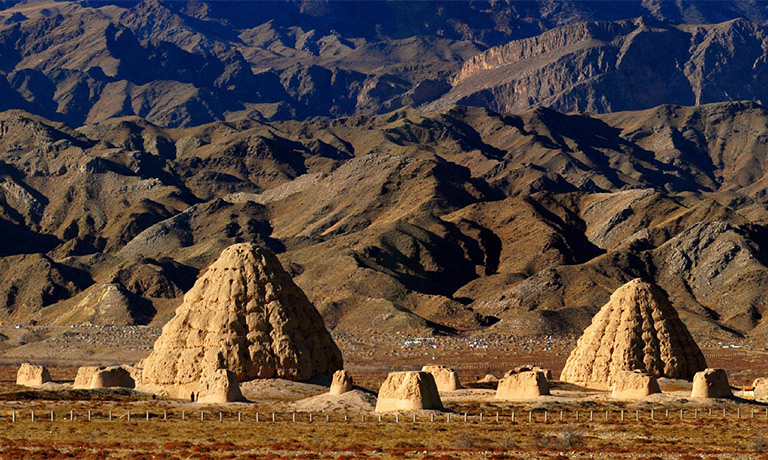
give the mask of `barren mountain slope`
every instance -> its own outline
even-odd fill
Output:
[[[501,115],[479,108],[458,108],[435,114],[406,109],[379,116],[308,122],[219,122],[192,128],[166,129],[132,117],[74,129],[17,110],[0,114],[0,161],[7,172],[0,183],[2,225],[37,243],[3,245],[0,263],[7,267],[0,291],[2,321],[56,323],[162,323],[201,270],[232,242],[253,241],[270,247],[334,329],[358,333],[485,331],[515,335],[576,331],[584,326],[616,287],[639,276],[662,286],[697,338],[762,335],[767,273],[763,150],[754,139],[768,134],[768,111],[753,103],[721,103],[693,108],[670,106],[590,117],[539,109],[516,115]]]
[[[467,60],[452,81],[452,89],[431,107],[444,108],[456,104],[483,106],[502,112],[515,112],[538,106],[549,107],[560,111],[603,112],[644,109],[663,104],[697,105],[713,102],[744,99],[765,100],[766,31],[763,26],[740,19],[712,25],[675,25],[645,18],[615,22],[587,22],[569,25],[529,38],[494,47]]]
[[[78,2],[31,0],[0,4],[0,110],[21,109],[75,126],[96,123],[115,117],[139,116],[165,127],[194,126],[218,120],[235,120],[245,116],[263,120],[289,120],[387,113],[398,108],[430,104],[443,110],[458,102],[505,111],[547,106],[562,110],[612,111],[641,109],[669,103],[689,104],[734,100],[765,100],[765,24],[768,19],[768,6],[760,2],[663,2],[635,1],[609,2],[416,2],[384,0],[355,3],[280,1],[271,2],[197,1],[92,1]]]

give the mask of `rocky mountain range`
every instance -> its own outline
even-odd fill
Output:
[[[518,40],[492,48],[467,60],[452,81],[452,89],[433,105],[440,107],[456,104],[481,106],[502,112],[515,112],[538,106],[544,106],[568,112],[606,112],[649,108],[664,104],[694,105],[731,100],[765,100],[767,49],[766,28],[742,19],[711,25],[674,25],[646,18],[614,22],[585,22],[558,28],[528,39]]]
[[[292,1],[105,1],[61,2],[10,0],[0,6],[0,110],[19,109],[74,126],[98,123],[114,117],[138,116],[162,127],[183,127],[246,117],[266,121],[379,114],[417,105],[440,111],[457,103],[491,108],[496,111],[521,111],[541,106],[567,111],[602,112],[650,108],[662,104],[696,104],[737,100],[765,101],[766,25],[768,6],[760,1],[721,2],[665,1],[583,2],[541,0],[528,2]]]
[[[190,128],[161,128],[139,118],[119,118],[75,129],[18,110],[0,114],[1,222],[8,236],[0,247],[3,276],[0,288],[3,321],[61,324],[163,324],[202,270],[230,243],[254,241],[271,248],[333,329],[360,334],[473,332],[523,335],[577,332],[619,285],[638,277],[660,284],[697,338],[764,337],[768,281],[765,138],[768,134],[768,110],[750,101],[686,107],[675,106],[591,116],[536,109],[515,115],[462,106],[436,113],[405,109],[378,116],[304,122],[217,122]]]
[[[0,321],[7,324],[164,324],[203,270],[230,244],[251,241],[269,248],[316,306],[331,329],[356,334],[495,334],[516,336],[580,332],[616,288],[637,277],[660,284],[696,339],[765,339],[768,278],[767,109],[761,105],[765,90],[768,6],[762,2],[633,1],[615,2],[333,2],[327,1],[229,2],[4,1],[0,6],[0,194]]]

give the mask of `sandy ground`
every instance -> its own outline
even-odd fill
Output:
[[[151,328],[26,328],[0,331],[9,338],[0,345],[0,458],[211,458],[330,458],[388,458],[643,459],[705,460],[716,459],[768,459],[768,415],[765,404],[736,398],[725,400],[691,400],[691,382],[660,379],[663,394],[636,401],[616,401],[608,394],[554,381],[551,395],[533,400],[500,401],[495,398],[495,383],[477,383],[489,372],[501,377],[507,369],[530,364],[551,368],[557,378],[573,341],[553,338],[502,345],[503,339],[460,337],[422,339],[337,337],[344,354],[345,365],[359,389],[336,398],[327,394],[330,380],[303,383],[274,379],[242,383],[242,392],[249,402],[215,405],[204,405],[166,399],[127,390],[71,390],[78,365],[133,363],[147,355],[159,331]],[[389,371],[420,369],[423,364],[444,364],[454,367],[467,388],[441,395],[446,411],[413,414],[385,415],[380,423],[374,412],[376,392]],[[712,344],[704,350],[709,366],[726,368],[735,394],[755,377],[768,375],[768,351],[758,347]],[[54,382],[36,390],[15,386],[15,372],[24,360],[49,365]],[[31,410],[56,414],[56,422],[29,422]],[[90,409],[94,417],[93,424],[66,424],[71,410],[81,422]],[[142,421],[148,411],[151,421],[125,426],[129,410]],[[25,420],[14,425],[9,423],[12,410]],[[120,423],[106,423],[110,410]],[[157,425],[165,412],[168,425]],[[243,424],[235,422],[240,412]],[[221,446],[222,439],[234,445]]]
[[[328,386],[318,383],[311,383],[297,382],[281,379],[264,379],[262,380],[255,380],[241,383],[241,391],[244,397],[250,401],[259,404],[280,403],[280,404],[297,400],[324,393],[328,391]]]
[[[292,411],[307,412],[372,414],[374,413],[376,404],[376,395],[372,393],[358,389],[339,395],[331,395],[326,393],[297,401],[289,405],[288,409]]]

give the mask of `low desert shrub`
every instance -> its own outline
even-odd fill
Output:
[[[562,447],[569,449],[571,449],[582,445],[584,438],[583,434],[580,430],[572,429],[564,429],[559,433],[558,437],[562,444]]]
[[[750,443],[750,449],[756,452],[763,453],[768,452],[768,437],[765,432],[759,432],[755,434]]]

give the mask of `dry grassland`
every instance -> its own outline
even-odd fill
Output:
[[[0,458],[67,458],[194,459],[387,458],[484,458],[501,459],[526,458],[561,459],[567,458],[702,459],[768,459],[768,425],[765,421],[705,420],[605,423],[496,423],[493,419],[484,421],[421,422],[379,423],[375,420],[368,422],[281,422],[239,423],[235,421],[147,421],[141,419],[130,422],[124,421],[49,421],[2,423]]]
[[[0,367],[0,459],[99,459],[103,458],[144,459],[297,459],[409,458],[557,459],[760,459],[768,460],[768,419],[763,405],[741,401],[696,404],[677,398],[660,403],[626,404],[608,400],[546,403],[550,416],[545,424],[542,412],[534,412],[534,423],[528,423],[528,409],[541,410],[534,405],[456,399],[445,402],[452,414],[450,424],[442,413],[432,423],[428,414],[420,414],[417,423],[404,414],[396,424],[392,414],[379,423],[376,415],[368,413],[363,424],[361,414],[350,413],[345,423],[342,413],[334,412],[326,423],[326,414],[315,414],[311,424],[307,414],[298,414],[295,424],[290,413],[277,414],[278,422],[271,422],[271,410],[283,410],[288,400],[255,400],[253,404],[203,406],[153,398],[126,390],[72,391],[22,389],[14,384],[16,366]],[[711,366],[727,368],[734,384],[744,384],[755,376],[768,375],[765,351],[710,351],[719,356],[708,358]],[[364,369],[365,358],[351,358],[354,379],[374,391],[389,367],[415,368],[422,350],[414,350],[413,355],[388,360],[377,353]],[[462,380],[469,381],[484,371],[472,363],[489,362],[477,353],[455,358]],[[517,354],[513,361],[558,361],[563,352]],[[76,367],[51,367],[53,379],[64,383],[74,378]],[[655,420],[650,420],[650,408],[657,408]],[[200,409],[205,407],[205,422],[200,422]],[[635,409],[641,409],[641,421],[635,420]],[[36,410],[37,421],[30,422],[31,411]],[[17,422],[11,422],[11,411],[17,412]],[[670,419],[665,419],[664,406],[670,409]],[[624,422],[619,419],[620,410],[626,410]],[[685,409],[684,420],[680,420],[679,408]],[[69,410],[74,411],[75,421],[69,421]],[[511,422],[511,411],[516,410],[516,422]],[[54,411],[56,421],[50,422],[50,410]],[[564,410],[564,422],[559,420],[559,410]],[[467,422],[463,421],[463,412],[471,414]],[[694,419],[694,409],[699,408],[699,419]],[[92,421],[87,422],[87,411],[91,409]],[[219,411],[224,412],[224,421],[219,423]],[[495,421],[495,412],[501,412],[500,422]],[[581,411],[578,423],[575,419],[575,410]],[[242,422],[237,422],[237,411],[242,413]],[[168,420],[162,420],[163,411],[168,411]],[[129,409],[133,416],[129,423],[126,418]],[[722,408],[727,409],[727,418],[722,418]],[[146,411],[151,412],[151,420],[145,420]],[[606,410],[610,411],[608,423],[604,417]],[[107,421],[111,409],[114,421]],[[739,407],[742,419],[736,419]]]

